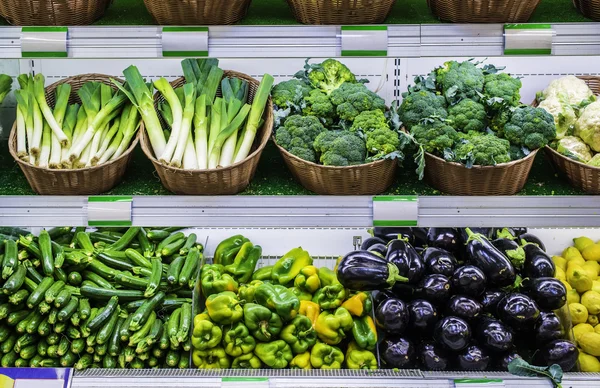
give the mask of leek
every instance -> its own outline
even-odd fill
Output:
[[[60,168],[61,164],[62,146],[56,135],[52,132],[51,139],[51,149],[49,161],[48,167],[53,169]]]
[[[46,101],[44,86],[45,84],[45,80],[44,76],[40,73],[35,75],[33,84],[34,90],[34,95],[43,116],[52,131],[57,137],[61,144],[68,144],[68,140],[62,129],[56,120],[51,110]]]
[[[171,161],[171,165],[177,167],[181,167],[184,152],[187,152],[188,139],[191,135],[191,129],[194,113],[196,98],[196,92],[193,84],[185,84],[183,88],[185,102],[179,136],[178,136],[176,148]],[[194,164],[197,164],[196,157],[194,151]],[[191,145],[193,150],[193,141],[190,140]]]
[[[139,117],[138,110],[131,108],[127,116],[123,115],[121,121],[126,123],[122,132],[122,139],[111,159],[112,161],[122,155],[129,147],[131,143],[131,140],[135,134],[139,126]]]
[[[52,137],[53,133],[47,121],[43,126],[43,130],[41,144],[41,148],[39,156],[38,163],[39,167],[47,168],[48,166],[51,151]]]
[[[106,133],[99,148],[91,159],[91,164],[95,166],[101,158],[108,148],[113,138],[117,132],[120,132],[120,119],[118,116],[113,122],[109,129]]]
[[[223,102],[222,98],[216,98],[210,110],[210,130],[208,138],[208,154],[210,155],[215,141],[221,129],[221,111],[223,106],[222,103]],[[226,112],[223,113],[226,114]]]
[[[192,131],[188,131],[188,137],[186,142],[185,151],[183,157],[183,168],[189,170],[194,170],[198,169],[197,157],[195,148],[194,147],[194,143],[192,137]]]
[[[33,127],[31,149],[31,154],[35,156],[39,155],[41,151],[40,149],[42,140],[44,124],[43,116],[36,98],[32,95],[31,102],[33,113]]]
[[[242,126],[248,115],[250,111],[251,106],[249,104],[245,104],[236,116],[218,135],[214,143],[210,154],[209,165],[209,169],[212,169],[218,167],[221,151],[223,145],[228,138],[236,131]]]
[[[169,164],[173,156],[178,141],[181,128],[183,109],[179,99],[172,87],[166,79],[162,78],[154,82],[154,86],[163,96],[168,103],[169,104],[173,119],[171,126],[171,135],[162,154],[157,157],[159,157],[159,161],[165,164]]]
[[[18,104],[17,109],[17,153],[20,158],[24,158],[28,155],[27,144],[31,141],[32,125],[28,128],[28,120],[31,124],[33,119],[32,113],[33,112],[30,106],[27,92],[23,90],[15,90],[15,96]]]
[[[103,154],[97,164],[101,164],[106,162],[111,159],[116,152],[119,146],[123,139],[123,132],[119,131],[116,135],[111,142],[111,143],[107,149]]]
[[[206,169],[208,165],[208,135],[207,131],[208,127],[208,122],[206,102],[206,95],[202,95],[196,99],[196,103],[194,115],[195,141],[195,147],[198,169]]]

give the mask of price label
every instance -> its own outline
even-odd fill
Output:
[[[88,198],[88,226],[132,226],[132,196],[94,196]]]
[[[204,57],[208,56],[208,27],[163,27],[162,32],[162,49],[163,57]]]
[[[270,386],[269,379],[265,377],[223,377],[221,385],[222,388],[269,388]]]
[[[551,55],[554,32],[550,24],[505,24],[505,44],[504,55]]]
[[[409,195],[405,196],[377,196],[373,197],[373,226],[393,226],[397,227],[408,226],[417,226],[418,222],[418,197]]]
[[[0,368],[0,387],[31,388],[36,388],[40,387],[49,388],[68,388],[71,386],[72,372],[72,368]]]
[[[388,33],[387,26],[341,26],[341,56],[387,56],[388,48]]]
[[[479,378],[477,379],[458,379],[454,380],[454,384],[455,388],[503,388],[505,385],[502,379],[493,379]]]
[[[63,58],[68,56],[67,49],[67,39],[68,27],[22,27],[21,40],[21,53],[23,58]]]

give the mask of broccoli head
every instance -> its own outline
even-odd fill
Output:
[[[319,89],[327,94],[331,93],[345,83],[356,83],[356,77],[344,64],[334,59],[327,59],[320,64],[311,66],[311,70],[308,74],[308,79],[313,87]]]
[[[313,116],[308,116],[292,115],[286,119],[284,125],[278,128],[276,132],[275,139],[277,144],[287,150],[291,153],[307,161],[316,162],[316,155],[312,146],[315,139],[320,133],[326,131],[319,119]]]
[[[320,156],[320,160],[323,165],[330,166],[344,166],[360,164],[364,162],[366,155],[366,151],[365,142],[357,135],[348,131],[325,131],[318,135],[313,144],[314,148]]]
[[[457,131],[467,132],[472,131],[482,131],[486,129],[487,116],[484,105],[481,104],[470,99],[464,99],[455,105],[449,107],[448,112],[449,113],[448,120]]]
[[[489,125],[490,129],[494,131],[499,137],[504,137],[504,127],[510,119],[512,113],[512,109],[502,109],[494,114],[491,118]]]
[[[336,107],[337,115],[344,120],[353,121],[361,112],[375,110],[385,111],[385,101],[375,93],[369,90],[364,84],[356,83],[345,83],[331,93],[331,101]]]
[[[416,125],[411,128],[410,132],[418,143],[422,145],[425,151],[439,155],[443,155],[445,151],[452,148],[458,139],[458,132],[444,120],[435,118],[431,118],[423,121],[421,124]]]
[[[482,133],[475,131],[471,131],[466,134],[461,134],[459,142],[458,140],[453,150],[455,161],[463,163],[469,167],[473,165],[492,166],[501,163],[505,163],[511,161],[510,150],[510,141],[502,139],[493,134]]]
[[[512,143],[519,146],[524,146],[532,150],[540,148],[546,145],[556,137],[556,130],[553,116],[542,108],[536,108],[529,106],[515,108],[512,113],[510,119],[504,127],[504,137]]]
[[[521,98],[520,91],[522,84],[520,79],[512,77],[506,73],[494,73],[485,75],[484,80],[485,81],[483,93],[488,102],[489,106],[494,110],[498,110],[505,106],[518,106]]]
[[[303,105],[303,115],[314,116],[319,118],[323,124],[328,126],[333,124],[335,117],[335,108],[331,102],[329,96],[319,90],[314,89],[304,99],[305,103]]]
[[[449,102],[467,98],[479,100],[479,93],[483,92],[484,82],[484,75],[483,70],[477,67],[473,62],[469,61],[460,62],[454,61],[448,61],[441,67],[436,69],[436,80],[438,87]]]
[[[400,143],[399,135],[394,131],[388,128],[384,128],[380,127],[375,129],[367,134],[366,146],[368,153],[374,156],[384,156],[398,150]]]
[[[522,159],[526,157],[528,155],[524,152],[523,147],[514,145],[515,144],[511,144],[509,149],[509,153],[512,161],[514,161]]]
[[[299,105],[302,100],[307,96],[311,90],[311,87],[301,80],[296,79],[293,79],[279,83],[273,87],[271,94],[273,103],[280,108],[286,109],[292,105]]]
[[[422,90],[417,92],[409,93],[403,98],[399,113],[401,122],[409,129],[418,124],[424,119],[433,116],[437,116],[443,119],[447,118],[448,114],[446,108],[447,106],[444,97],[429,91]]]
[[[364,111],[356,116],[350,129],[352,131],[356,131],[361,130],[364,132],[368,132],[372,131],[376,129],[389,129],[389,125],[387,124],[387,120],[384,114],[381,110],[371,110],[369,111]]]

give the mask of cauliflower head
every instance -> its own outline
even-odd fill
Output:
[[[600,101],[596,101],[584,108],[575,124],[575,135],[579,137],[596,152],[600,152]]]
[[[467,98],[478,100],[479,94],[483,92],[484,82],[484,75],[483,70],[479,68],[471,61],[458,62],[456,61],[448,61],[441,67],[435,70],[438,87],[449,102]]]
[[[304,98],[303,113],[305,115],[318,117],[324,125],[328,126],[332,125],[336,117],[335,108],[331,102],[329,96],[319,90],[314,89]]]
[[[545,99],[560,95],[563,92],[567,97],[569,104],[576,105],[587,99],[593,98],[593,93],[584,81],[572,75],[570,75],[552,80],[547,88],[542,93],[542,95]]]
[[[422,90],[417,92],[409,93],[404,97],[399,112],[400,120],[409,130],[414,126],[420,123],[422,120],[432,116],[436,116],[444,119],[448,117],[447,105],[444,97],[430,91]]]
[[[471,131],[466,134],[460,134],[453,151],[455,156],[455,161],[463,163],[468,167],[475,165],[490,166],[511,161],[510,148],[510,141],[502,139],[493,134],[482,133],[475,131]]]
[[[556,145],[556,150],[561,154],[579,162],[588,163],[592,158],[592,154],[588,145],[579,138],[574,136],[566,136],[558,141]]]
[[[477,131],[482,131],[486,129],[487,125],[487,114],[484,105],[471,99],[464,99],[455,105],[449,107],[448,112],[448,120],[455,129],[462,132]]]
[[[350,129],[350,131],[356,131],[360,130],[364,132],[368,132],[372,131],[376,129],[388,129],[390,128],[387,122],[387,120],[384,114],[381,110],[371,110],[369,111],[364,111],[356,116]]]
[[[445,151],[452,148],[458,139],[458,132],[444,120],[438,119],[428,119],[420,124],[416,125],[411,128],[410,132],[418,143],[422,145],[425,151],[431,153],[439,155],[443,155]]]
[[[400,143],[398,133],[388,128],[382,128],[380,127],[367,133],[367,137],[366,146],[368,153],[374,156],[384,156],[398,150]]]
[[[320,64],[311,66],[311,70],[308,75],[308,79],[312,86],[322,91],[328,95],[345,83],[353,83],[357,82],[354,74],[349,69],[349,68],[340,62],[334,59],[327,59]]]
[[[307,161],[316,162],[316,155],[313,148],[313,142],[318,135],[326,130],[317,117],[313,116],[307,116],[294,115],[287,117],[283,126],[277,128],[275,138],[276,143],[291,153]]]
[[[513,77],[506,73],[491,73],[484,76],[484,86],[483,93],[486,98],[489,101],[491,109],[498,110],[507,105],[510,106],[518,106],[521,98],[520,91],[522,84],[521,80]]]
[[[292,80],[285,81],[275,85],[271,92],[272,100],[275,105],[280,108],[286,109],[292,105],[299,105],[302,100],[308,95],[311,90],[311,87],[301,80],[295,79],[290,79]]]
[[[345,83],[331,93],[331,101],[336,107],[336,112],[340,119],[349,121],[353,121],[361,112],[373,110],[378,110],[385,111],[385,103],[384,99],[368,89],[364,84],[356,83]]]
[[[553,95],[539,103],[538,107],[544,109],[553,116],[556,128],[556,138],[560,139],[572,133],[577,119],[575,110],[572,105],[568,103],[568,98],[565,93],[558,93],[560,94]]]
[[[600,167],[600,153],[595,155],[586,163],[589,165],[593,167]]]
[[[320,156],[320,160],[323,165],[330,166],[344,166],[360,164],[365,161],[366,151],[365,142],[357,135],[348,131],[326,131],[319,134],[314,141],[313,145],[315,150]]]
[[[532,150],[543,147],[556,137],[556,131],[553,116],[543,109],[529,106],[517,107],[513,112],[510,119],[504,127],[504,137],[512,143],[519,146],[524,146]]]

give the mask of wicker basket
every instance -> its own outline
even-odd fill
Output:
[[[330,24],[340,25],[357,24],[376,24],[383,23],[391,11],[396,0],[318,0],[314,1],[300,0],[287,0],[295,18],[299,22],[305,24],[329,25]]]
[[[156,22],[161,25],[220,25],[233,24],[238,22],[245,17],[252,0],[144,0],[144,4]]]
[[[523,23],[528,21],[541,0],[427,0],[428,5],[435,16],[444,21],[448,21],[458,23]]]
[[[196,195],[229,195],[236,194],[242,191],[248,186],[254,175],[261,155],[270,137],[273,124],[273,113],[271,99],[269,98],[263,117],[264,123],[258,130],[249,156],[242,161],[227,167],[207,170],[189,170],[168,166],[159,162],[152,151],[149,139],[143,125],[140,129],[142,150],[152,162],[164,187],[175,194]],[[224,77],[243,79],[249,83],[248,103],[252,101],[259,85],[258,81],[247,75],[233,71],[224,71]],[[175,87],[182,86],[185,82],[184,78],[180,78],[170,83]],[[155,105],[165,99],[158,92],[155,96]],[[163,127],[167,126],[159,115]],[[220,95],[220,88],[217,94]]]
[[[586,17],[596,21],[600,20],[600,0],[573,0],[573,4],[577,9],[580,12]]]
[[[113,0],[0,0],[0,15],[13,25],[26,26],[58,26],[81,25],[87,25],[91,24],[103,16],[106,10]]]
[[[32,189],[38,194],[47,195],[85,195],[100,194],[111,189],[121,181],[125,173],[128,164],[132,157],[132,152],[138,143],[139,132],[130,146],[120,157],[112,161],[92,167],[77,169],[51,169],[34,166],[18,158],[16,151],[16,122],[11,132],[9,140],[9,150],[13,158],[19,165]],[[73,87],[69,103],[81,103],[76,93],[82,85],[89,81],[102,82],[116,89],[109,80],[110,76],[99,74],[84,74],[60,80],[46,88],[46,98],[51,108],[55,102],[55,89],[59,84],[68,83]]]
[[[425,154],[426,165],[425,172],[425,179],[432,187],[443,192],[454,195],[514,195],[523,188],[533,164],[537,150],[534,150],[526,157],[520,160],[499,164],[495,166],[475,166],[468,168],[462,164],[448,161],[428,153]]]

